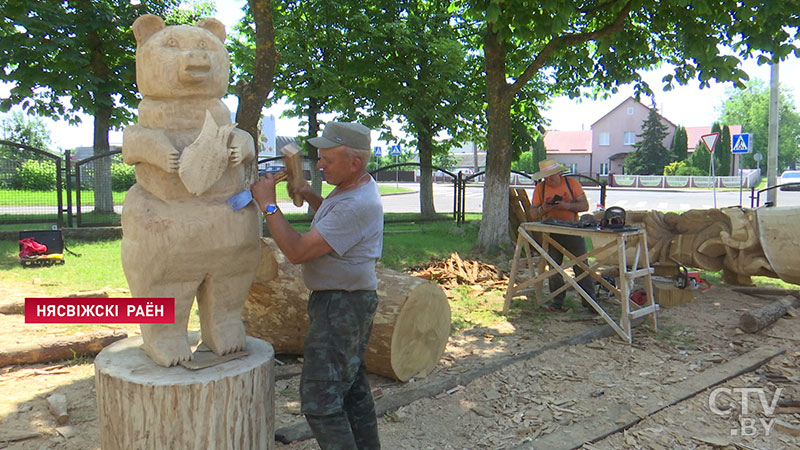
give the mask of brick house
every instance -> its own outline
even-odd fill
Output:
[[[650,109],[630,96],[591,125],[591,131],[548,131],[545,135],[545,146],[548,156],[571,168],[572,172],[606,180],[609,174],[623,174],[625,157],[629,153],[635,151],[634,145],[642,131],[643,122],[647,119]],[[688,152],[692,153],[701,136],[711,132],[711,126],[704,127],[686,127]],[[661,116],[661,121],[668,128],[663,143],[668,150],[671,146],[677,125]],[[741,133],[741,125],[729,125],[731,135]]]

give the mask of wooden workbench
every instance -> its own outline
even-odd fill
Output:
[[[534,290],[537,307],[571,286],[625,341],[632,342],[631,321],[636,318],[649,315],[654,330],[657,329],[657,312],[659,308],[653,297],[652,269],[649,262],[645,229],[629,227],[619,231],[594,228],[581,228],[536,222],[527,222],[520,225],[503,311],[507,314],[512,297]],[[617,322],[576,282],[586,276],[590,276],[609,291],[621,306],[621,316]],[[582,255],[573,255],[550,237],[551,234],[573,235],[591,239],[595,248]],[[598,271],[602,265],[596,264],[590,265],[590,258],[606,260],[616,255],[617,278],[616,287],[605,280]],[[561,288],[543,297],[543,281],[558,272],[566,281]],[[630,300],[634,280],[643,277],[646,300],[644,305],[639,305]],[[519,282],[523,248],[531,279]],[[564,255],[561,265],[556,264],[547,252],[551,244]],[[581,267],[585,272],[577,279],[565,271],[575,266]],[[538,254],[538,261],[533,261]]]

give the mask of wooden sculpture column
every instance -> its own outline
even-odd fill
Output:
[[[157,365],[141,349],[142,337],[132,337],[115,343],[101,351],[95,360],[95,381],[102,450],[201,450],[274,449],[274,350],[268,342],[250,337],[246,339],[246,356],[199,370],[189,370],[180,366],[169,368]]]

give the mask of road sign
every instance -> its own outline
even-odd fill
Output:
[[[732,153],[736,154],[743,153],[750,153],[750,136],[749,132],[744,134],[734,134],[731,141],[732,145]]]
[[[382,156],[382,147],[380,146],[375,146],[374,148],[374,152],[375,156],[380,157]]]
[[[719,133],[712,133],[701,136],[701,139],[707,148],[709,152],[709,153],[713,153],[714,147],[714,145],[719,136]]]
[[[401,149],[399,144],[398,144],[391,146],[391,150],[390,155],[395,156],[400,156],[401,154]]]

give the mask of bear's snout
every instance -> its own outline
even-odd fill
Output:
[[[201,82],[211,77],[211,59],[207,53],[203,51],[190,51],[182,54],[180,58],[180,62],[179,81],[186,83],[196,83]]]

